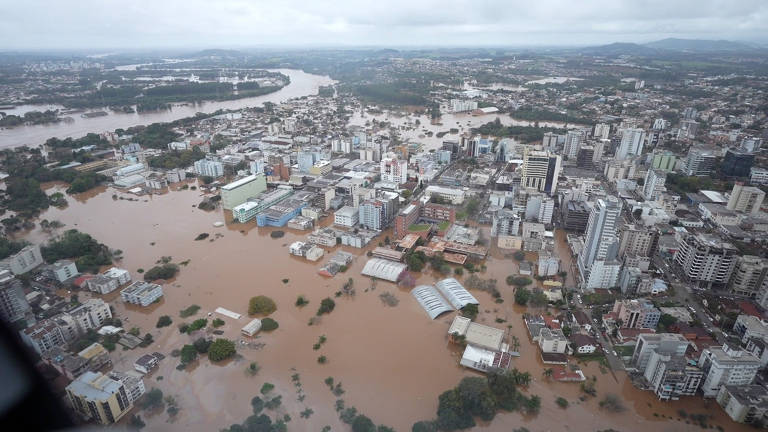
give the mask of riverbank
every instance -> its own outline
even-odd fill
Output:
[[[231,100],[194,103],[172,106],[170,110],[128,113],[118,111],[102,117],[86,118],[73,116],[72,121],[53,123],[42,125],[29,125],[0,129],[0,149],[27,146],[33,147],[41,145],[50,137],[65,138],[78,138],[93,132],[98,133],[123,128],[160,122],[169,122],[183,118],[195,116],[197,112],[210,113],[220,110],[233,110],[261,106],[264,102],[281,103],[293,98],[317,94],[319,87],[335,83],[332,79],[326,76],[315,75],[292,69],[270,69],[270,71],[281,73],[289,77],[291,83],[277,91],[264,95]]]

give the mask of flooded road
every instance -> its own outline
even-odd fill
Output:
[[[463,376],[476,375],[458,366],[460,353],[448,343],[446,334],[453,313],[431,321],[406,289],[381,281],[374,283],[359,274],[366,261],[363,250],[347,249],[359,255],[347,272],[330,279],[315,274],[331,254],[315,264],[288,254],[287,245],[307,234],[286,229],[284,238],[272,239],[269,229],[231,223],[229,213],[201,211],[194,207],[201,199],[200,191],[175,191],[162,195],[138,197],[103,188],[68,198],[70,206],[64,209],[51,208],[40,217],[86,232],[113,249],[121,249],[125,257],[118,265],[129,270],[136,280],[138,269],[150,269],[161,256],[171,256],[174,263],[190,260],[175,279],[164,285],[164,300],[148,309],[126,308],[119,300],[112,303],[126,328],[137,326],[153,335],[155,343],[150,347],[112,353],[116,371],[131,369],[133,361],[145,352],[158,351],[167,355],[197,337],[179,333],[176,324],[202,317],[220,306],[246,315],[248,298],[262,294],[272,297],[279,308],[270,316],[279,322],[278,330],[260,333],[255,342],[265,344],[259,349],[238,345],[239,358],[219,366],[203,358],[187,371],[176,371],[178,360],[169,356],[144,382],[148,390],[155,386],[178,399],[181,410],[177,419],[169,424],[167,414],[142,415],[151,430],[216,430],[245,420],[251,413],[250,402],[265,381],[276,385],[271,395],[282,395],[283,405],[268,414],[273,418],[287,414],[292,417],[287,429],[317,431],[327,424],[335,430],[346,430],[333,407],[338,397],[379,423],[407,432],[415,421],[434,418],[439,394],[456,385]],[[602,373],[595,363],[585,366],[586,376],[597,376],[598,397],[579,402],[579,385],[551,382],[542,377],[543,366],[535,347],[530,343],[521,316],[527,309],[513,305],[512,289],[503,280],[517,271],[517,265],[495,249],[479,277],[496,279],[505,302],[497,305],[486,292],[472,292],[481,303],[479,321],[497,327],[509,326],[509,333],[520,341],[521,357],[512,364],[535,377],[529,391],[542,397],[542,413],[533,417],[504,413],[477,429],[509,431],[522,425],[533,431],[575,431],[613,428],[620,431],[661,430],[699,430],[683,421],[664,419],[658,416],[676,416],[677,409],[714,414],[713,424],[722,424],[726,430],[737,430],[719,408],[702,409],[700,399],[660,404],[651,393],[636,391],[621,374],[616,380],[610,373]],[[336,309],[313,325],[308,325],[323,297],[332,297],[350,276],[354,282],[356,296],[336,298]],[[606,393],[620,394],[629,409],[619,414],[607,414],[597,404]],[[225,337],[239,341],[241,329],[250,319],[246,316],[238,320],[223,317]],[[345,393],[336,398],[323,382],[328,376],[341,383]],[[195,303],[202,307],[198,315],[181,320],[179,311]],[[396,307],[385,306],[378,296],[387,290],[400,300]],[[306,398],[300,402],[290,377],[297,372]],[[158,330],[155,325],[160,314],[172,316],[174,325]],[[256,376],[248,376],[244,369],[254,360],[262,367]],[[557,396],[568,398],[572,405],[565,411],[554,405]],[[29,241],[41,241],[49,237],[38,229],[28,234]],[[298,295],[304,295],[311,303],[301,309],[294,305]],[[436,277],[426,273],[419,276],[417,283],[431,283]],[[328,338],[319,351],[312,348],[322,334]],[[298,414],[308,407],[315,412],[306,420]],[[206,241],[195,241],[194,237],[203,232],[212,234]],[[316,362],[319,355],[327,356],[327,365]],[[212,226],[218,220],[228,224],[218,229]],[[48,194],[62,187],[52,186]]]
[[[146,125],[157,122],[168,122],[193,116],[198,112],[209,113],[222,109],[229,110],[260,106],[265,102],[281,103],[291,98],[317,94],[319,87],[333,83],[330,77],[310,74],[295,69],[273,69],[269,71],[282,73],[290,77],[291,83],[276,92],[261,96],[224,101],[214,101],[173,106],[170,110],[135,113],[109,112],[108,116],[84,118],[79,114],[68,115],[72,120],[55,123],[0,129],[0,149],[22,146],[39,146],[52,137],[65,138],[70,137],[77,138],[92,132],[97,133],[140,125]]]

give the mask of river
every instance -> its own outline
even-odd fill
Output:
[[[109,111],[109,115],[100,117],[84,118],[78,113],[67,116],[73,120],[55,123],[0,129],[0,149],[22,146],[39,146],[51,137],[64,138],[70,137],[77,138],[92,132],[99,133],[116,129],[161,122],[168,122],[192,116],[199,112],[210,113],[220,109],[233,110],[259,106],[266,102],[280,103],[292,98],[316,94],[320,86],[328,85],[334,82],[330,77],[311,74],[292,69],[273,69],[269,71],[282,73],[290,77],[291,83],[276,92],[260,96],[224,101],[211,101],[194,104],[176,105],[170,110],[135,113],[121,113]],[[21,109],[5,111],[9,114],[23,114]],[[40,106],[39,110],[50,108],[49,106]],[[30,106],[23,106],[29,112]]]
[[[371,291],[371,280],[359,274],[367,259],[363,250],[345,248],[358,256],[348,270],[331,279],[319,276],[316,271],[328,258],[312,263],[288,254],[287,244],[304,239],[305,233],[287,229],[284,238],[272,239],[269,234],[275,229],[228,223],[232,216],[219,209],[209,213],[193,207],[201,201],[200,191],[182,190],[139,198],[105,187],[67,198],[68,208],[50,208],[40,217],[65,223],[65,229],[78,228],[115,249],[123,249],[125,258],[117,264],[129,270],[134,278],[140,277],[139,269],[149,269],[161,256],[171,256],[174,263],[190,260],[175,279],[164,285],[164,299],[148,308],[125,307],[114,292],[107,297],[127,328],[139,326],[142,334],[151,332],[156,342],[150,347],[113,353],[114,370],[131,370],[133,361],[145,352],[157,351],[167,354],[194,339],[177,331],[177,323],[193,321],[220,306],[245,314],[249,297],[265,293],[276,301],[278,308],[272,316],[281,324],[275,332],[261,333],[256,341],[265,344],[260,350],[238,346],[239,358],[216,366],[204,357],[186,371],[175,370],[178,360],[168,356],[145,380],[146,389],[157,387],[178,400],[181,410],[176,420],[168,424],[168,414],[140,412],[150,430],[216,430],[242,421],[251,414],[250,401],[266,381],[275,385],[272,395],[282,394],[283,404],[276,411],[265,411],[273,418],[287,414],[293,417],[287,429],[320,431],[327,424],[334,430],[349,430],[339,420],[334,408],[335,398],[323,383],[327,376],[341,382],[345,392],[340,398],[377,422],[407,432],[415,421],[434,418],[439,394],[457,384],[462,377],[478,375],[459,366],[460,352],[448,342],[446,333],[454,313],[431,321],[405,288],[379,281]],[[542,377],[543,366],[535,346],[529,341],[521,314],[532,311],[513,304],[513,290],[504,283],[505,276],[518,273],[518,263],[493,246],[480,277],[496,279],[505,303],[497,305],[486,292],[473,292],[481,304],[478,321],[508,330],[521,341],[521,357],[513,360],[513,366],[531,373],[534,379],[529,392],[542,396],[542,412],[537,416],[525,416],[515,413],[500,414],[490,423],[479,424],[479,429],[509,431],[524,426],[533,431],[592,431],[610,428],[623,431],[692,431],[700,429],[679,418],[678,411],[713,414],[711,423],[732,431],[746,429],[731,422],[714,402],[703,403],[699,398],[660,403],[651,393],[635,389],[621,372],[615,378],[593,363],[583,366],[587,376],[597,376],[598,397],[580,401],[579,384],[550,382]],[[352,298],[336,298],[336,309],[313,326],[307,325],[323,297],[331,297],[351,277],[358,294]],[[621,396],[627,409],[620,413],[608,413],[599,408],[599,401],[607,392]],[[236,321],[225,317],[224,336],[236,340],[248,317]],[[193,303],[203,307],[196,316],[182,320],[177,312]],[[377,296],[387,290],[400,300],[396,307],[385,306]],[[35,244],[47,240],[50,235],[36,229],[24,236]],[[306,399],[300,402],[290,376],[298,372]],[[155,325],[160,314],[172,316],[174,325],[156,330]],[[243,371],[252,360],[258,362],[262,370],[251,378]],[[439,276],[426,272],[417,275],[417,284],[434,282]],[[572,403],[566,411],[556,406],[555,400],[560,395]],[[300,293],[309,299],[310,305],[300,308],[293,304]],[[319,351],[312,348],[322,334],[328,339]],[[315,413],[306,420],[297,414],[308,407]],[[60,185],[44,185],[49,194],[64,189]],[[209,239],[195,242],[194,237],[203,232],[211,233]],[[227,225],[218,229],[212,226],[215,221],[227,221]],[[316,360],[322,354],[329,362],[321,366]],[[81,302],[90,294],[80,293]]]

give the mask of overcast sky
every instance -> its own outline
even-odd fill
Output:
[[[0,0],[0,49],[47,48],[161,48],[174,47],[197,48],[228,48],[270,46],[468,46],[587,45],[617,42],[645,42],[668,37],[768,41],[768,0],[442,0],[377,0],[269,0]]]

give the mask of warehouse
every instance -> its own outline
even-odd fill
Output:
[[[435,287],[428,285],[419,285],[411,291],[411,295],[417,300],[422,307],[433,320],[443,313],[450,312],[454,310],[446,300],[440,295]]]
[[[363,275],[385,280],[393,282],[397,282],[403,273],[405,273],[407,269],[407,265],[398,262],[377,258],[372,258],[367,262],[362,271]]]

